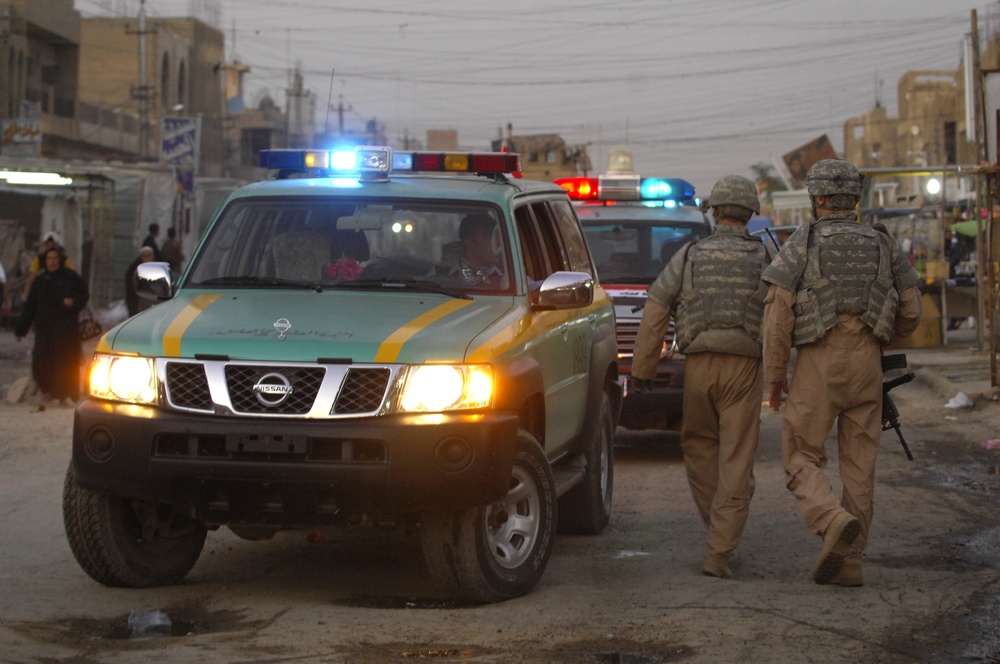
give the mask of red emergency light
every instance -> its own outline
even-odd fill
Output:
[[[567,191],[568,195],[571,200],[595,200],[598,198],[599,186],[597,178],[581,177],[571,177],[567,178],[560,178],[553,181]]]

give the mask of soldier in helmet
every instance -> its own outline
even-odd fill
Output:
[[[808,170],[807,181],[814,221],[795,230],[762,277],[768,285],[764,326],[764,362],[770,408],[779,411],[783,393],[787,393],[782,440],[786,485],[795,497],[808,527],[823,539],[822,550],[812,574],[815,583],[862,586],[861,556],[867,542],[873,513],[874,471],[881,425],[882,378],[880,357],[881,346],[911,334],[917,328],[921,314],[917,274],[885,228],[859,223],[855,208],[860,199],[862,179],[854,164],[837,158],[819,161]],[[838,455],[843,494],[839,499],[822,469],[827,463],[824,444],[833,423],[837,423]],[[791,347],[798,349],[791,384],[786,381]]]
[[[635,346],[630,386],[639,392],[650,388],[671,314],[675,315],[677,347],[686,355],[681,441],[688,480],[697,509],[708,530],[702,570],[708,576],[731,578],[728,559],[741,540],[754,488],[753,461],[758,442],[762,388],[762,346],[761,327],[766,286],[759,278],[770,259],[761,240],[747,233],[746,224],[761,209],[755,184],[747,178],[730,174],[717,181],[707,202],[718,222],[712,235],[680,248],[650,287]]]

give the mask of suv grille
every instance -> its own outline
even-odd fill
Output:
[[[166,369],[169,401],[172,405],[182,408],[210,410],[212,406],[208,383],[203,364],[193,363],[169,362]]]
[[[380,406],[388,384],[390,372],[388,369],[353,369],[349,370],[332,412],[339,414],[352,414],[376,411]]]
[[[164,373],[166,402],[169,407],[181,410],[210,413],[214,412],[267,417],[343,417],[376,414],[381,410],[394,376],[400,368],[391,366],[372,367],[343,365],[231,363],[225,360],[190,361],[166,360]]]
[[[634,354],[634,348],[636,341],[640,323],[640,319],[636,318],[630,319],[623,319],[619,318],[616,322],[616,333],[619,358],[631,358]],[[668,348],[672,347],[674,339],[674,324],[672,320],[664,336],[664,340]]]
[[[235,411],[246,413],[289,414],[305,414],[311,409],[326,370],[321,367],[298,368],[249,365],[228,365],[225,371],[230,397]],[[287,395],[271,395],[257,392],[255,388],[264,383],[277,386],[285,382],[290,391]],[[269,380],[268,377],[278,377],[278,380]]]

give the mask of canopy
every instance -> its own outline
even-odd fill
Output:
[[[977,237],[977,224],[976,220],[969,220],[949,225],[949,228],[954,231],[971,237]],[[988,226],[988,222],[983,221],[984,232]]]

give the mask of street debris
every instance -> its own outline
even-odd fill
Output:
[[[168,615],[159,610],[134,609],[129,613],[128,625],[132,631],[131,638],[158,637],[171,636],[172,622]]]
[[[963,392],[958,392],[944,407],[952,409],[967,408],[972,408],[974,405],[973,401]]]

